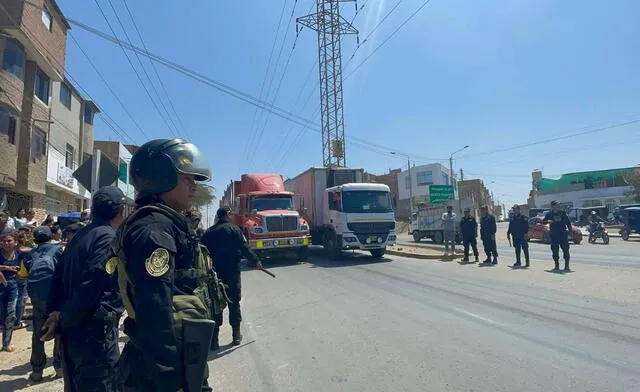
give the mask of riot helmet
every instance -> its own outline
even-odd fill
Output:
[[[194,176],[195,180],[200,182],[209,181],[211,177],[211,170],[207,159],[196,146],[183,139],[156,139],[143,144],[133,156],[130,165],[130,173],[131,181],[136,191],[136,199],[142,199],[153,195],[170,191],[175,188],[178,182],[178,176],[181,174]]]

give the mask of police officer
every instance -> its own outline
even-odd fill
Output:
[[[525,267],[529,267],[530,265],[528,238],[529,223],[528,218],[520,214],[520,209],[519,205],[515,205],[512,207],[513,213],[510,219],[507,234],[507,239],[512,238],[516,256],[516,262],[513,267],[521,267],[521,251],[524,251],[525,261]]]
[[[481,239],[483,243],[484,250],[488,258],[482,263],[487,264],[498,264],[498,256],[495,235],[497,231],[497,226],[495,218],[488,212],[488,206],[481,206],[481,216],[480,229]]]
[[[479,262],[479,253],[477,247],[477,231],[478,225],[475,217],[470,215],[470,208],[464,208],[464,215],[460,223],[460,228],[462,236],[464,249],[464,256],[463,261],[468,263],[469,259],[469,246],[471,245],[475,258],[475,262]]]
[[[123,391],[181,391],[193,386],[193,363],[201,365],[197,379],[201,391],[211,391],[207,383],[208,373],[206,356],[193,358],[187,363],[184,359],[200,353],[200,348],[185,353],[181,343],[187,339],[187,322],[194,319],[205,321],[211,317],[200,285],[206,270],[201,264],[197,239],[182,211],[189,210],[196,193],[196,181],[207,181],[212,177],[208,161],[196,146],[182,139],[157,139],[146,143],[133,155],[130,165],[130,177],[136,191],[136,210],[120,227],[113,245],[117,258],[111,260],[116,266],[107,264],[107,269],[117,272],[127,315],[124,324],[124,332],[130,338],[123,350],[119,365],[120,377],[124,385]],[[210,343],[210,333],[205,342],[199,341],[207,349]]]
[[[185,215],[189,221],[190,226],[192,230],[194,230],[196,234],[200,237],[204,234],[204,230],[203,229],[199,227],[201,221],[202,215],[198,210],[193,209],[186,212]]]
[[[57,263],[47,304],[48,318],[44,323],[42,341],[51,340],[59,329],[66,391],[99,391],[110,392],[119,390],[116,368],[119,355],[118,344],[118,323],[124,311],[116,279],[105,272],[104,266],[111,255],[111,243],[115,236],[115,230],[124,218],[126,197],[118,187],[106,186],[95,192],[92,199],[92,222],[77,233],[66,248],[61,262]]]
[[[561,211],[559,203],[556,201],[552,201],[551,204],[552,210],[545,215],[544,222],[550,224],[550,235],[552,255],[555,264],[554,271],[559,271],[559,250],[561,247],[563,254],[563,258],[565,262],[564,271],[570,271],[569,265],[570,259],[568,234],[572,232],[572,226],[568,216],[565,211]]]
[[[227,294],[229,298],[229,323],[232,328],[232,345],[241,345],[242,337],[240,326],[242,318],[240,305],[241,297],[241,256],[246,257],[251,263],[256,265],[258,269],[263,267],[257,255],[252,251],[239,227],[232,222],[230,215],[231,211],[229,207],[220,207],[216,213],[217,223],[209,228],[201,238],[201,242],[206,246],[214,260],[217,272],[224,283],[228,285]],[[218,337],[219,327],[222,323],[222,312],[215,318],[216,325],[210,349],[215,350],[219,349]]]

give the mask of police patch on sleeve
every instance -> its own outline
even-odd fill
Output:
[[[165,274],[169,269],[169,262],[170,256],[168,250],[163,248],[156,248],[151,254],[145,261],[145,267],[150,276],[155,277],[159,277]]]

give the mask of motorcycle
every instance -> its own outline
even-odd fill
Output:
[[[609,244],[610,239],[607,231],[602,222],[597,222],[599,223],[591,224],[588,230],[589,232],[589,237],[588,239],[589,243],[595,244],[598,238],[602,238],[603,242],[605,245]]]

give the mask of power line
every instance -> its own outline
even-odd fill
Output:
[[[354,52],[345,65],[346,67],[354,57],[361,46],[364,45],[373,34],[387,19],[398,7],[403,0],[398,0],[395,4],[385,15],[379,22],[376,26],[374,26],[370,32],[365,37],[356,48]]]
[[[390,40],[410,21],[425,7],[429,4],[431,0],[427,0],[420,6],[406,19],[379,45],[361,62],[346,75],[344,79],[345,81],[356,71],[361,67],[380,49]]]
[[[177,136],[167,122],[155,101],[151,95],[148,89],[144,83],[140,75],[123,46],[120,43],[120,47],[128,62],[135,74],[138,80],[142,86],[149,99],[164,122],[167,127],[174,136]],[[109,21],[100,4],[98,0],[94,0],[100,12],[104,18],[109,28],[114,36],[117,37],[117,35],[113,27]],[[125,36],[127,35],[125,29]]]
[[[56,58],[47,47],[47,46],[43,44],[29,28],[25,26],[23,26],[25,33],[30,40],[39,44],[49,55],[52,61],[54,61],[63,69],[65,68],[63,64],[59,61]],[[71,74],[66,70],[65,73],[74,83],[74,84],[84,92],[85,96],[89,98],[95,105],[99,107],[101,114],[107,117],[111,118],[106,111],[98,105],[88,92],[87,90],[83,88],[79,82],[75,80]],[[5,7],[0,3],[0,8],[3,12],[9,19],[12,23],[17,24],[17,22],[11,14],[9,14]],[[44,8],[35,4],[25,1],[25,3],[35,7],[42,10]],[[124,134],[135,144],[125,131],[120,127]],[[116,124],[115,120],[110,119]]]
[[[173,101],[167,91],[164,83],[158,72],[154,62],[147,58],[157,79],[170,107],[175,115],[176,120],[182,131],[187,137],[191,138],[191,137],[183,122],[181,117],[179,116],[175,107]],[[123,0],[124,5],[127,12],[131,20],[143,48],[147,51],[147,47],[133,15],[128,5],[127,0]]]
[[[264,88],[268,77],[272,59],[278,39],[279,33],[286,8],[286,0],[284,0],[274,39],[270,53],[264,77],[262,82],[258,99],[262,100]],[[248,140],[246,144],[244,156],[248,156],[251,151],[251,147],[255,132],[257,132],[257,128],[254,130],[258,113],[258,107],[256,106],[254,113],[252,118],[251,129]]]

